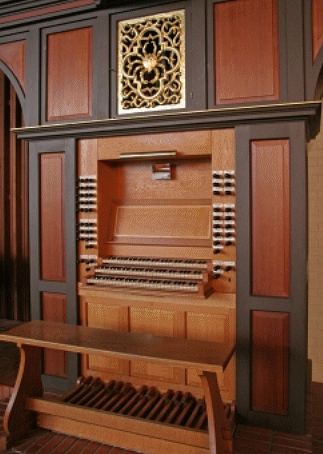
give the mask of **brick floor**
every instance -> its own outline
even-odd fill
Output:
[[[308,401],[308,436],[299,436],[243,425],[238,425],[234,437],[234,454],[323,454],[323,383],[312,383]],[[41,429],[37,429],[29,433],[29,436],[4,454],[135,454],[135,452],[108,445],[64,435]],[[1,432],[1,422],[7,403],[17,365],[17,353],[12,346],[1,343],[0,350],[1,382],[6,384],[0,387],[0,434]],[[168,453],[172,454],[181,454],[179,453]]]

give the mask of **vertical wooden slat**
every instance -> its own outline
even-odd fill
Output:
[[[288,369],[289,351],[289,314],[277,312],[252,311],[251,320],[251,336],[252,340],[251,361],[251,410],[283,415],[288,415],[288,381],[289,373]]]
[[[56,293],[42,292],[42,319],[46,321],[51,321],[55,322],[66,323],[66,295]],[[67,358],[65,352],[51,349],[44,349],[44,373],[48,375],[63,377],[67,377]]]
[[[251,147],[252,199],[251,211],[252,215],[252,295],[257,296],[286,297],[290,296],[290,169],[289,140],[261,140],[252,142]]]
[[[40,157],[40,186],[41,248],[41,275],[43,280],[58,281],[65,281],[65,232],[64,199],[64,153],[43,153]]]

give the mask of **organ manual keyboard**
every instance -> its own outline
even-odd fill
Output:
[[[113,289],[120,289],[132,292],[140,292],[144,294],[151,292],[158,292],[162,294],[173,293],[179,294],[182,296],[189,295],[193,295],[197,297],[206,297],[213,291],[211,279],[212,279],[210,265],[207,261],[195,260],[161,259],[155,258],[125,257],[119,257],[111,256],[101,261],[102,265],[96,268],[94,275],[86,279],[87,284],[102,286]]]

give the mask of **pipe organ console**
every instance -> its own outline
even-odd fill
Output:
[[[114,137],[81,140],[78,147],[77,214],[78,262],[78,287],[81,324],[93,327],[221,342],[235,340],[235,247],[236,243],[234,129],[153,134],[148,136]],[[133,360],[129,361],[92,355],[82,355],[82,372],[84,376],[98,376],[106,382],[112,380],[130,382],[138,389],[142,386],[156,387],[162,392],[187,392],[201,399],[203,395],[197,371]],[[220,387],[223,400],[230,403],[235,397],[235,368],[234,358],[221,376]]]

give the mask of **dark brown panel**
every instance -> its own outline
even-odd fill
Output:
[[[214,26],[215,30],[214,37],[215,61],[215,104],[226,104],[279,99],[279,73],[278,50],[277,13],[277,0],[239,0],[214,4]]]
[[[252,340],[251,363],[251,409],[255,411],[267,412],[279,415],[288,415],[288,369],[289,347],[289,313],[253,311],[251,317],[251,336]]]
[[[49,321],[66,323],[66,295],[56,293],[42,292],[42,320]],[[58,351],[50,349],[44,349],[44,374],[63,377],[67,376],[66,357],[65,351]]]
[[[64,198],[64,153],[45,153],[40,155],[40,188],[41,250],[41,278],[45,280],[56,281],[65,281],[65,233]]]
[[[83,28],[50,34],[47,37],[47,121],[72,118],[87,117],[92,114],[92,27]]]
[[[289,140],[261,140],[251,142],[251,163],[252,185],[251,191],[252,203],[251,209],[252,221],[251,243],[252,249],[252,266],[251,270],[252,290],[252,296],[289,297],[290,292],[290,183]]]
[[[23,90],[25,91],[25,83],[26,61],[26,44],[24,40],[0,44],[0,58],[8,67],[13,73],[19,82]]]
[[[313,62],[314,62],[323,44],[323,4],[322,0],[312,0],[312,30]]]

